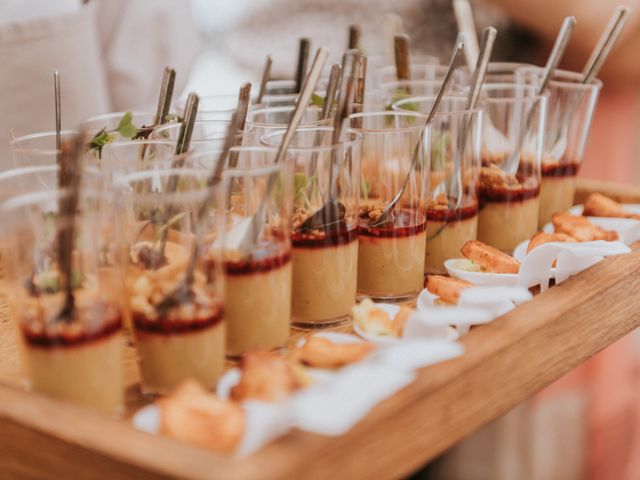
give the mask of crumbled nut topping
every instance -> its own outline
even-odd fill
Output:
[[[436,198],[430,198],[428,202],[428,208],[431,210],[447,210],[449,205],[449,200],[447,194],[443,192],[439,194]]]

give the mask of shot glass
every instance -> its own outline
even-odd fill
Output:
[[[360,181],[361,136],[350,131],[337,145],[332,143],[334,129],[330,127],[298,128],[289,149],[289,155],[293,157],[294,167],[293,213],[291,227],[293,270],[293,282],[292,313],[294,326],[304,328],[315,328],[335,325],[347,320],[355,301],[357,288],[358,239],[358,201]],[[262,138],[266,145],[279,146],[285,133],[279,130]]]
[[[226,209],[228,216],[226,224],[226,240],[223,247],[223,267],[226,284],[225,314],[227,319],[227,353],[231,358],[256,349],[272,349],[284,346],[289,337],[291,324],[292,280],[290,225],[293,183],[293,165],[289,160],[274,164],[277,150],[264,147],[235,147],[229,154],[237,156],[236,166],[228,169],[224,172]]]
[[[537,231],[540,202],[540,170],[547,99],[545,95],[536,95],[534,87],[515,84],[487,84],[483,87],[484,105],[482,142],[482,164],[479,187],[480,210],[478,229],[478,239],[494,247],[509,253],[521,242],[528,239]]]
[[[470,110],[466,109],[466,98],[444,96],[429,129],[430,161],[430,191],[427,214],[427,233],[425,263],[425,274],[446,274],[444,262],[449,259],[459,257],[461,248],[466,242],[477,238],[478,214],[478,201],[477,190],[480,168],[482,133],[482,108]],[[392,105],[395,111],[417,111],[423,113],[429,113],[434,103],[436,97],[416,97],[402,100]]]
[[[380,300],[396,301],[414,298],[423,286],[425,254],[430,161],[428,142],[430,137],[425,127],[426,116],[415,113],[395,112],[353,114],[349,119],[352,130],[363,135],[361,170],[359,217],[358,274],[358,294]],[[387,207],[405,185],[404,190],[395,207],[386,213]]]
[[[257,146],[261,145],[262,137],[277,130],[282,130],[287,128],[291,116],[295,107],[291,106],[279,107],[264,107],[258,105],[249,109],[247,117],[246,126],[250,131],[244,138],[244,146]],[[315,127],[332,125],[332,118],[322,119],[322,108],[311,106],[306,109],[301,123],[301,127]]]
[[[219,238],[223,231],[223,224],[220,188],[215,191],[214,199],[210,204],[204,179],[209,174],[206,170],[183,167],[168,169],[136,172],[122,178],[117,184],[122,187],[126,210],[121,219],[126,235],[126,248],[129,260],[125,277],[126,299],[140,362],[141,387],[144,394],[166,394],[186,379],[195,379],[212,390],[223,371],[225,358],[224,281],[220,267],[220,258],[216,251],[209,251],[210,237]]]
[[[121,413],[124,389],[122,321],[123,317],[122,258],[119,247],[121,236],[117,229],[115,201],[104,192],[82,189],[79,201],[82,208],[72,214],[74,226],[71,245],[65,241],[72,217],[61,210],[60,205],[68,201],[69,191],[51,189],[43,191],[34,191],[9,198],[0,207],[0,214],[3,219],[0,235],[1,255],[6,261],[9,300],[15,327],[18,333],[18,349],[27,384],[34,391],[114,415]]]
[[[9,145],[12,157],[13,166],[17,168],[24,167],[57,165],[57,159],[60,153],[56,146],[56,132],[39,132],[15,138],[10,141]],[[61,140],[63,143],[72,139],[78,132],[70,130],[61,131]]]
[[[541,229],[549,221],[554,213],[566,211],[573,205],[575,190],[575,179],[582,162],[592,120],[602,83],[597,79],[588,84],[581,83],[581,74],[557,69],[547,87],[549,97],[548,102],[542,158],[542,178],[540,194],[540,212],[538,225]],[[530,85],[537,85],[542,75],[542,69],[536,67],[520,68],[517,73],[520,82]]]

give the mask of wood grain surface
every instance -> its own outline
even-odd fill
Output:
[[[640,296],[630,293],[640,291],[640,244],[635,244],[633,254],[607,259],[491,323],[475,329],[462,340],[466,352],[461,358],[420,370],[415,382],[380,404],[361,422],[344,436],[332,438],[295,431],[270,444],[249,458],[238,460],[228,459],[164,438],[152,436],[136,431],[125,421],[114,420],[77,407],[27,392],[20,388],[20,374],[15,344],[5,301],[0,300],[0,477],[5,478],[259,478],[274,479],[297,478],[345,478],[354,479],[389,478],[407,475],[432,458],[504,413],[582,362],[640,325]],[[136,391],[135,352],[130,348],[127,355],[128,403],[129,413],[146,401]],[[640,187],[618,188],[620,201],[640,202]],[[610,185],[580,182],[577,198],[595,190],[608,194]]]

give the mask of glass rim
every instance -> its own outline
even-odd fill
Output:
[[[353,131],[350,129],[345,132],[354,137],[345,141],[339,141],[338,143],[322,144],[322,145],[306,147],[307,146],[289,146],[287,151],[300,152],[311,152],[330,151],[338,148],[342,146],[348,146],[352,147],[362,140],[363,135],[361,132]],[[296,129],[295,134],[300,133],[324,131],[329,132],[334,132],[336,128],[328,126],[320,126],[303,127]],[[276,131],[267,133],[261,137],[261,144],[269,147],[278,148],[280,144],[276,145],[272,145],[265,142],[266,138],[285,135],[287,129],[276,130]]]
[[[57,172],[60,167],[56,164],[51,165],[33,165],[13,168],[0,172],[0,182],[27,174],[36,173],[42,173]],[[89,164],[82,165],[83,172],[89,172],[98,176],[100,176],[100,170],[94,166]]]
[[[481,93],[487,90],[509,89],[512,90],[522,89],[528,92],[521,98],[508,96],[492,97],[485,96],[480,98],[480,104],[494,104],[521,102],[524,103],[532,103],[539,102],[543,99],[546,99],[550,96],[546,90],[541,94],[537,94],[535,86],[518,83],[502,82],[490,82],[482,84]],[[529,95],[530,91],[534,95]]]
[[[555,69],[552,77],[548,84],[547,90],[551,84],[558,89],[575,90],[598,90],[602,88],[603,82],[598,78],[593,78],[589,84],[581,83],[582,73],[563,69]],[[543,72],[545,68],[533,65],[531,66],[524,66],[519,69],[520,72]],[[567,77],[563,79],[553,78],[556,75]],[[575,82],[570,79],[575,79]]]
[[[295,109],[295,105],[274,106],[265,106],[262,104],[254,105],[254,108],[250,108],[247,115],[246,124],[257,127],[264,128],[288,127],[288,123],[271,123],[259,122],[249,119],[250,114],[262,113],[266,111],[273,113],[277,113],[289,111],[293,111]],[[327,119],[320,119],[307,122],[302,121],[301,125],[309,126],[308,125],[320,124],[331,121],[331,116]],[[306,106],[306,111],[310,110],[322,113],[320,108],[312,105]]]
[[[149,115],[152,119],[155,115],[155,113],[138,111],[119,111],[117,112],[112,112],[93,116],[85,118],[82,122],[82,124],[86,124],[86,123],[99,121],[108,119],[113,118],[121,117],[130,112],[134,117],[136,116]]]
[[[351,124],[352,119],[356,119],[361,118],[377,116],[399,116],[420,118],[420,119],[426,120],[429,116],[420,112],[415,112],[399,110],[393,110],[389,111],[366,112],[362,112],[351,114],[348,118]],[[409,127],[395,128],[368,128],[360,127],[360,128],[349,125],[348,130],[357,132],[362,134],[367,133],[379,133],[402,132],[407,132],[423,130],[429,126],[423,123],[424,124]]]
[[[265,165],[258,166],[236,167],[231,168],[225,165],[223,176],[228,174],[232,176],[260,176],[276,172],[289,162],[288,160],[278,163],[272,163]],[[235,152],[240,153],[246,152],[271,153],[275,156],[279,150],[275,147],[264,145],[258,146],[235,146],[230,149],[229,153]],[[198,151],[190,151],[182,155],[174,158],[186,158],[184,159],[203,157],[217,158],[222,148],[218,147],[214,147],[210,149]],[[207,177],[211,169],[202,167],[207,172]],[[187,167],[194,169],[196,167]]]
[[[451,111],[446,112],[439,109],[435,114],[436,117],[454,116],[467,114],[468,115],[472,115],[482,111],[483,107],[480,105],[472,109],[466,109],[466,97],[461,95],[447,95],[449,94],[443,96],[442,100],[452,100],[456,101],[463,100],[465,103],[465,107]],[[402,109],[398,107],[399,104],[406,103],[410,103],[423,102],[429,100],[435,100],[438,95],[422,95],[424,96],[407,97],[394,102],[392,106],[392,111],[409,113],[411,110]],[[423,112],[417,112],[423,115],[428,116],[428,114]]]
[[[60,150],[56,148],[51,149],[47,148],[27,147],[21,147],[16,145],[27,141],[36,139],[56,136],[56,131],[42,131],[20,136],[12,139],[9,143],[9,147],[14,150],[39,152],[41,154],[57,154]],[[61,130],[61,136],[68,136],[76,135],[80,132],[77,130]]]
[[[226,133],[228,126],[232,124],[231,120],[223,119],[203,119],[194,121],[194,128],[196,125],[209,124],[225,124],[226,128],[220,132],[220,137],[208,138],[196,138],[192,135],[190,143],[191,145],[196,144],[204,144],[226,139]],[[160,125],[153,129],[152,136],[159,132],[167,131],[181,127],[182,122],[174,122],[166,124]],[[236,133],[234,137],[238,139],[242,138],[248,131],[245,127],[244,131]],[[176,140],[167,140],[160,138],[154,137],[151,139],[170,142],[174,145]]]
[[[67,189],[53,188],[55,189],[42,190],[42,189],[34,191],[22,193],[13,196],[0,203],[0,212],[8,212],[31,205],[41,203],[45,201],[49,201],[53,199],[58,200],[63,196],[69,195],[70,191]],[[85,188],[80,188],[79,198],[107,198],[115,194],[107,189]],[[50,201],[47,205],[51,205]],[[79,208],[78,211],[83,210]]]
[[[500,74],[500,71],[492,71],[491,69],[492,67],[496,68],[500,67],[505,69],[504,74],[512,73],[507,69],[513,68],[513,74],[519,69],[524,68],[534,67],[539,68],[535,65],[530,63],[524,62],[503,62],[499,61],[493,62],[489,61],[487,69],[487,75],[496,74]],[[463,65],[455,69],[462,71],[466,73],[472,73],[469,69],[468,65]]]

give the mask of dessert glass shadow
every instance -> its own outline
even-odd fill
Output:
[[[61,209],[71,198],[69,191],[54,189],[24,193],[5,201],[0,208],[3,220],[0,246],[8,284],[7,297],[10,303],[14,325],[18,333],[18,348],[28,387],[34,391],[114,415],[121,413],[124,389],[122,321],[123,317],[122,256],[114,198],[102,191],[83,188],[79,197],[81,207],[74,216]],[[73,232],[70,238],[65,232]]]
[[[594,80],[589,84],[579,83],[583,75],[573,72],[556,70],[547,88],[548,96],[547,116],[545,126],[542,160],[542,177],[540,197],[540,212],[538,225],[540,228],[551,221],[552,214],[568,210],[573,204],[575,191],[575,180],[582,162],[595,107],[602,84],[601,80]],[[542,75],[542,69],[535,67],[518,69],[517,78],[521,83],[537,85]]]
[[[345,134],[342,142],[333,145],[334,128],[330,127],[298,128],[291,143],[289,154],[294,163],[294,175],[293,210],[291,233],[293,266],[292,313],[294,327],[313,328],[332,326],[347,320],[356,299],[358,251],[358,199],[360,183],[360,167],[361,139],[358,134],[351,132]],[[263,137],[263,142],[268,145],[280,145],[285,132],[276,132]]]
[[[351,131],[362,134],[362,151],[359,213],[358,294],[380,300],[397,301],[414,298],[423,286],[430,160],[428,141],[429,135],[424,126],[427,117],[416,113],[398,112],[357,113],[349,117]],[[392,210],[385,214],[385,209],[402,188],[408,175],[407,187]]]
[[[482,91],[484,109],[482,139],[482,165],[479,182],[480,209],[477,239],[510,254],[520,242],[528,239],[537,231],[540,202],[540,170],[547,97],[536,95],[534,87],[514,84],[484,84]]]
[[[477,187],[480,170],[480,164],[482,121],[482,112],[480,108],[473,110],[466,110],[466,97],[444,96],[429,129],[430,161],[430,190],[427,214],[427,232],[425,262],[425,274],[445,274],[444,260],[459,257],[460,249],[467,241],[477,239],[478,207]],[[404,99],[394,104],[393,109],[397,111],[416,110],[423,113],[429,113],[436,98],[432,96]]]
[[[125,280],[127,304],[139,359],[142,392],[147,394],[168,393],[186,379],[193,379],[212,389],[223,372],[225,355],[225,325],[223,320],[224,282],[217,251],[208,249],[212,239],[222,236],[223,228],[221,188],[207,209],[202,221],[198,221],[199,213],[207,196],[205,180],[211,171],[186,167],[177,168],[177,163],[174,168],[149,170],[129,174],[118,181],[126,206],[125,213],[120,220],[124,228],[128,261]]]

